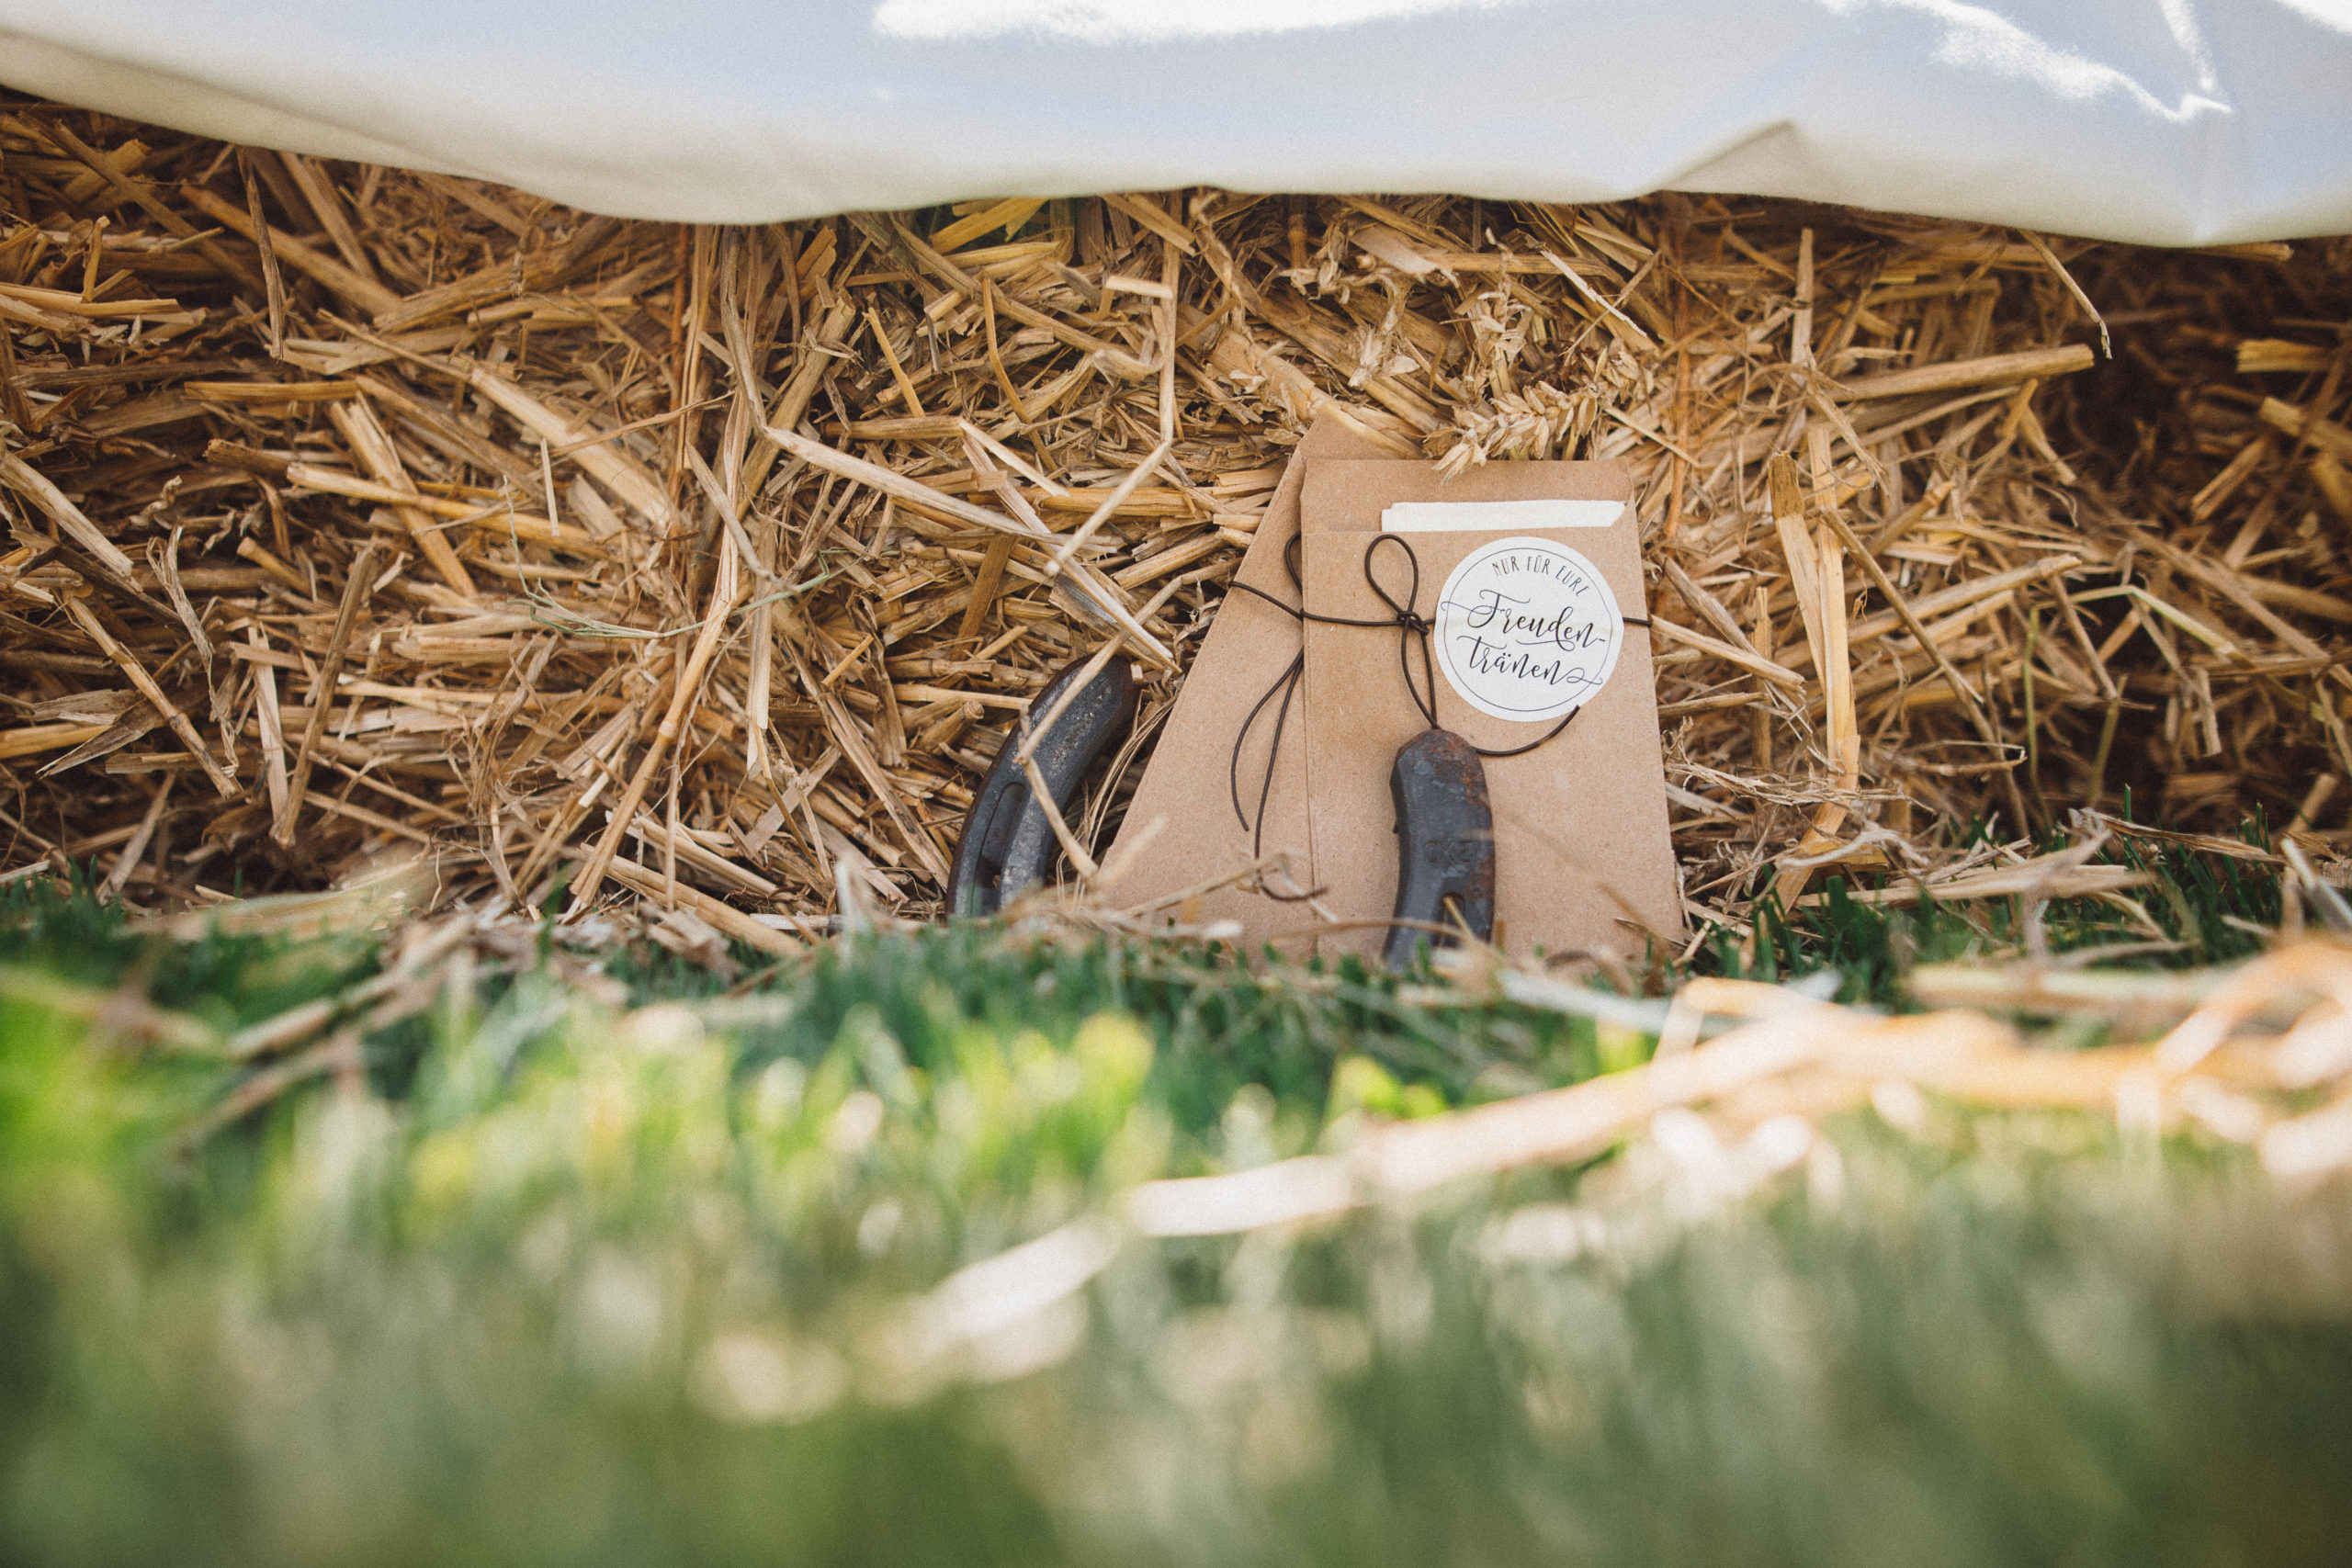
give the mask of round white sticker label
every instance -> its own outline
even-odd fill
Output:
[[[1589,558],[1566,546],[1536,537],[1514,536],[1487,544],[1462,560],[1445,581],[1433,620],[1432,637],[1439,665],[1453,691],[1478,711],[1498,718],[1532,722],[1557,720],[1599,693],[1616,667],[1624,637],[1623,622],[1612,591]]]

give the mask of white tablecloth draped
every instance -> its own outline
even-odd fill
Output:
[[[0,84],[237,141],[491,178],[592,210],[670,220],[753,221],[999,195],[1057,195],[1207,183],[1250,190],[1463,193],[1499,198],[1601,201],[1668,187],[1806,197],[2146,243],[2201,244],[2352,231],[2352,0],[0,0]]]

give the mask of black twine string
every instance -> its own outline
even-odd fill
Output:
[[[1434,668],[1430,644],[1432,623],[1415,610],[1421,573],[1417,553],[1401,535],[1385,532],[1374,535],[1363,552],[1363,569],[1367,583],[1392,613],[1385,618],[1348,618],[1311,613],[1238,580],[1228,586],[1255,596],[1301,622],[1373,628],[1394,626],[1399,630],[1398,657],[1407,691],[1430,728],[1441,728],[1434,705]],[[1237,733],[1228,761],[1228,790],[1238,822],[1252,832],[1252,856],[1262,856],[1263,823],[1288,714],[1304,672],[1304,648],[1254,705]],[[1254,822],[1243,807],[1239,785],[1240,763],[1247,739],[1263,711],[1280,696]],[[1393,544],[1404,552],[1411,574],[1401,604],[1374,571],[1374,556],[1382,544]],[[1580,704],[1539,738],[1515,748],[1470,748],[1482,758],[1502,759],[1529,753],[1560,735],[1582,710]],[[1283,562],[1295,588],[1304,594],[1299,558],[1303,536],[1294,535],[1284,547]],[[1417,642],[1421,655],[1421,683],[1416,685],[1410,655]],[[1622,616],[1624,625],[1648,627],[1648,617]]]

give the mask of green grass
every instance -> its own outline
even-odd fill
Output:
[[[82,897],[14,890],[1,918],[0,1198],[0,1561],[73,1562],[1605,1563],[2326,1563],[2352,1532],[2352,1223],[2340,1197],[2281,1198],[2225,1146],[2120,1146],[2101,1118],[1932,1116],[1912,1135],[1856,1115],[1793,1168],[1758,1180],[1759,1145],[1666,1167],[1528,1174],[1297,1233],[1119,1245],[1091,1283],[990,1328],[927,1294],[953,1271],[1043,1235],[1077,1239],[1126,1185],[1343,1145],[1365,1112],[1395,1116],[1589,1076],[1646,1049],[1623,1030],[1498,1002],[1448,1006],[1360,968],[1259,975],[1224,956],[1099,940],[1038,943],[983,927],[864,938],[729,987],[661,953],[622,954],[607,969],[635,1009],[600,1004],[543,941],[368,1035],[359,1073],[292,1086],[253,1114],[190,1138],[251,1070],[152,1042],[28,975],[137,993],[227,1032],[376,973],[367,942],[139,936]],[[1837,969],[1849,994],[1897,1006],[1907,963],[2006,945],[2015,909],[1883,911],[1836,898],[1765,926],[1758,973]],[[2144,905],[2190,962],[2245,952],[2278,893],[2233,863],[2167,854]],[[2147,938],[2105,906],[2052,911],[2060,949]]]
[[[1830,969],[1840,976],[1838,1000],[1898,1008],[1907,1003],[1903,978],[1912,966],[2016,952],[2023,945],[2025,912],[2017,899],[1887,909],[1856,901],[1845,876],[1826,880],[1821,903],[1806,906],[1792,918],[1767,891],[1758,902],[1754,958],[1743,964],[1740,941],[1720,928],[1710,935],[1701,971],[1773,981]],[[2151,886],[2130,890],[2135,915],[2114,904],[2086,898],[2053,900],[2044,915],[2045,933],[2053,956],[2108,948],[2130,949],[2132,962],[2150,966],[2182,967],[2238,960],[2260,950],[2260,931],[2276,929],[2283,912],[2278,875],[2259,863],[2200,852],[2175,844],[2127,840],[2101,852],[2090,863],[2122,866],[2154,877]],[[2240,837],[2260,846],[2267,835],[2259,821],[2246,824]]]

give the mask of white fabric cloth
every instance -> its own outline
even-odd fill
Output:
[[[1806,197],[2131,242],[2203,244],[2352,231],[2352,0],[0,0],[0,81],[22,90],[234,141],[491,178],[604,213],[678,220],[755,221],[1001,195],[1060,195],[1208,183],[1248,190],[1453,193],[1572,202],[1620,198],[1664,187]]]

